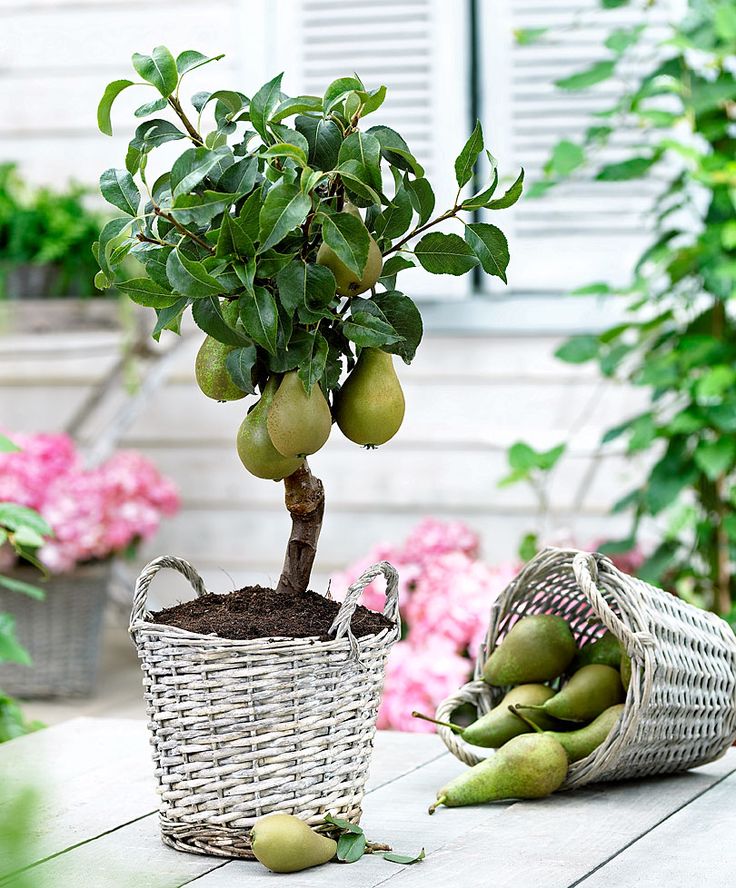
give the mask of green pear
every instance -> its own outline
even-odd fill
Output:
[[[511,629],[502,641],[491,654],[484,667],[483,677],[486,682],[495,686],[503,686],[547,681],[555,678],[565,671],[575,655],[577,649],[573,635],[565,620],[555,615],[543,614],[523,617]]]
[[[521,706],[517,708],[537,712],[543,712],[562,721],[589,722],[605,710],[623,700],[623,688],[619,672],[611,667],[599,664],[592,664],[583,667],[575,673],[557,694],[541,705],[529,706]]]
[[[625,691],[628,691],[632,675],[631,662],[629,655],[622,651],[620,662],[620,670],[621,680]]]
[[[227,370],[225,362],[228,355],[235,347],[221,343],[212,337],[208,335],[203,342],[197,354],[195,362],[195,375],[197,383],[204,394],[208,397],[218,401],[229,401],[242,399],[246,396],[246,392],[236,386]]]
[[[270,814],[257,819],[251,831],[252,851],[257,860],[275,873],[288,873],[295,872],[326,863],[336,855],[337,843],[332,839],[314,832],[304,821],[293,815],[287,814]]]
[[[565,750],[571,763],[585,758],[603,743],[619,720],[624,710],[624,703],[608,707],[588,725],[573,731],[544,731],[545,735],[553,738],[559,742]],[[516,715],[524,719],[533,730],[540,732],[541,728],[531,721],[521,711],[516,711]]]
[[[285,457],[276,450],[269,436],[267,422],[270,407],[278,387],[277,377],[272,376],[268,381],[257,404],[244,418],[237,435],[237,451],[242,463],[249,472],[259,478],[277,480],[281,480],[296,471],[302,464],[302,459]]]
[[[533,733],[514,737],[487,759],[463,772],[438,791],[436,801],[429,809],[430,815],[440,805],[455,807],[508,799],[533,799],[547,796],[556,790],[565,780],[568,769],[568,757],[560,742],[545,734]]]
[[[358,444],[373,447],[386,443],[398,432],[404,418],[405,402],[402,389],[394,368],[392,355],[375,348],[363,348],[356,364],[335,399],[335,415],[338,426],[348,439]]]
[[[348,297],[358,295],[372,288],[377,282],[382,270],[383,258],[375,239],[369,234],[370,242],[367,260],[362,275],[358,276],[344,264],[330,247],[324,243],[319,248],[316,259],[317,263],[331,269],[336,281],[336,291],[338,295]],[[346,200],[342,211],[362,219],[358,208]]]
[[[600,638],[593,642],[587,644],[580,649],[572,665],[572,669],[576,670],[586,665],[595,664],[607,665],[613,668],[620,669],[621,649],[618,639],[610,632],[606,631]]]
[[[549,686],[538,684],[518,685],[509,691],[497,705],[470,725],[465,727],[448,722],[438,721],[416,712],[411,713],[415,717],[450,728],[460,735],[465,741],[473,745],[486,748],[498,748],[517,735],[530,732],[531,728],[526,717],[522,719],[512,710],[516,704],[541,704],[556,694]],[[555,720],[541,712],[536,719],[541,729],[552,729],[558,726]]]
[[[331,431],[332,418],[329,406],[319,385],[315,384],[308,395],[296,370],[292,370],[284,375],[269,409],[267,420],[268,433],[276,450],[284,456],[302,458],[318,451],[326,442]]]

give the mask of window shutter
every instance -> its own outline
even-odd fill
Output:
[[[469,133],[470,115],[469,107],[468,26],[465,3],[448,3],[441,0],[370,0],[300,0],[288,7],[293,12],[298,6],[298,14],[279,39],[286,75],[283,88],[288,92],[320,93],[334,79],[356,72],[370,89],[384,83],[389,88],[385,104],[367,119],[365,125],[384,124],[400,131],[436,186],[438,211],[450,206],[455,196],[453,162]],[[401,272],[400,287],[415,298],[461,297],[468,291],[469,277],[432,276],[419,269]]]
[[[559,139],[578,140],[594,121],[593,112],[610,106],[618,91],[612,79],[582,92],[563,92],[554,82],[611,55],[603,42],[614,27],[626,28],[651,21],[655,27],[648,30],[628,68],[633,72],[649,69],[657,37],[662,35],[668,4],[655,4],[648,12],[636,5],[602,11],[599,0],[495,0],[481,4],[481,73],[488,126],[499,159],[525,167],[527,187],[537,179]],[[626,283],[635,261],[647,242],[645,215],[659,186],[655,174],[647,178],[621,182],[569,181],[537,199],[523,199],[503,221],[509,226],[512,260],[509,277],[514,289],[524,291],[567,292],[577,286],[601,279]],[[622,126],[608,147],[597,152],[595,160],[608,163],[624,159],[638,135]],[[550,29],[540,42],[520,46],[513,33],[528,28]]]

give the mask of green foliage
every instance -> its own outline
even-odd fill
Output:
[[[652,243],[638,261],[631,284],[619,292],[628,300],[628,319],[596,336],[577,336],[560,347],[556,356],[572,364],[596,360],[602,373],[646,389],[652,397],[649,410],[606,432],[603,445],[622,440],[628,453],[652,451],[652,469],[642,485],[621,499],[613,511],[631,513],[633,526],[627,539],[614,546],[619,550],[634,547],[642,521],[656,518],[662,533],[661,541],[642,569],[641,575],[724,613],[733,612],[736,539],[736,322],[731,304],[736,295],[736,135],[733,122],[736,88],[732,59],[736,53],[736,20],[732,4],[707,0],[690,0],[688,12],[666,37],[657,61],[639,79],[623,78],[613,106],[598,115],[599,119],[628,120],[639,137],[628,156],[613,164],[601,163],[597,150],[614,136],[617,127],[593,125],[580,143],[560,142],[552,153],[542,185],[546,191],[585,162],[592,179],[617,181],[642,177],[655,167],[664,184],[654,204]],[[557,84],[564,89],[583,89],[613,75],[642,37],[643,26],[628,31],[614,30],[605,42],[611,57]],[[616,292],[605,284],[594,284],[577,292],[599,293]],[[624,6],[622,0],[603,0],[603,7]]]
[[[23,182],[13,163],[0,164],[0,299],[22,286],[11,282],[10,276],[28,266],[47,266],[54,272],[47,277],[48,289],[43,295],[57,297],[86,297],[99,295],[100,291],[93,283],[97,264],[89,246],[96,239],[100,224],[100,217],[86,208],[83,189],[74,187],[58,192],[47,188],[33,189]]]
[[[500,198],[492,198],[499,178],[493,163],[492,181],[475,194],[462,194],[473,180],[478,159],[486,145],[478,123],[454,164],[458,191],[454,206],[435,216],[435,193],[402,135],[384,125],[361,129],[362,121],[384,102],[386,88],[368,90],[357,76],[342,77],[327,86],[324,96],[286,96],[281,89],[282,74],[265,83],[251,98],[230,89],[192,96],[193,115],[178,100],[183,75],[214,60],[190,50],[175,57],[163,46],[146,55],[134,54],[133,66],[145,84],[120,79],[107,86],[97,113],[101,131],[112,133],[111,110],[118,94],[132,86],[153,89],[153,99],[134,112],[145,119],[136,129],[122,168],[104,171],[99,184],[103,196],[126,215],[105,225],[96,247],[103,283],[113,284],[124,260],[137,259],[139,270],[116,284],[136,302],[155,309],[155,338],[165,329],[177,331],[183,313],[191,306],[195,322],[214,339],[233,347],[226,364],[234,383],[250,394],[263,386],[270,375],[297,369],[306,389],[320,383],[328,398],[363,347],[380,348],[411,362],[422,337],[421,315],[410,298],[396,287],[397,274],[418,264],[433,274],[462,275],[477,266],[505,281],[509,257],[507,240],[496,225],[466,222],[465,235],[427,230],[476,209],[505,209],[522,195],[523,173]],[[358,281],[376,265],[376,244],[384,261],[378,283],[359,296],[343,297],[332,270],[317,261],[322,243]],[[154,150],[164,143],[182,140],[188,144],[169,169],[152,172]],[[155,116],[166,108],[175,121]]]

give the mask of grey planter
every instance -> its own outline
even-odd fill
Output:
[[[78,567],[73,573],[54,577],[42,586],[47,594],[45,600],[41,601],[0,589],[0,612],[10,612],[16,619],[16,635],[21,644],[28,650],[33,661],[31,666],[12,663],[0,663],[0,689],[13,696],[25,698],[83,696],[92,693],[95,687],[99,660],[102,624],[111,571],[110,561]],[[38,575],[29,569],[18,568],[13,576],[36,584]]]

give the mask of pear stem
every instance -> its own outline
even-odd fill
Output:
[[[424,720],[433,724],[443,726],[458,732],[462,732],[464,729],[462,726],[452,723],[437,720],[421,713],[417,711],[412,711],[412,717]]]
[[[528,725],[535,731],[539,733],[544,733],[543,729],[522,713],[519,710],[520,707],[515,705],[510,705],[508,708],[512,713]]]
[[[428,812],[429,815],[433,815],[439,806],[443,805],[446,800],[446,796],[441,796],[429,807]]]
[[[312,474],[305,459],[301,467],[284,479],[285,493],[285,503],[292,519],[292,528],[287,546],[283,568],[276,591],[282,593],[302,594],[307,591],[317,550],[317,545],[323,520],[325,499],[322,482]]]

